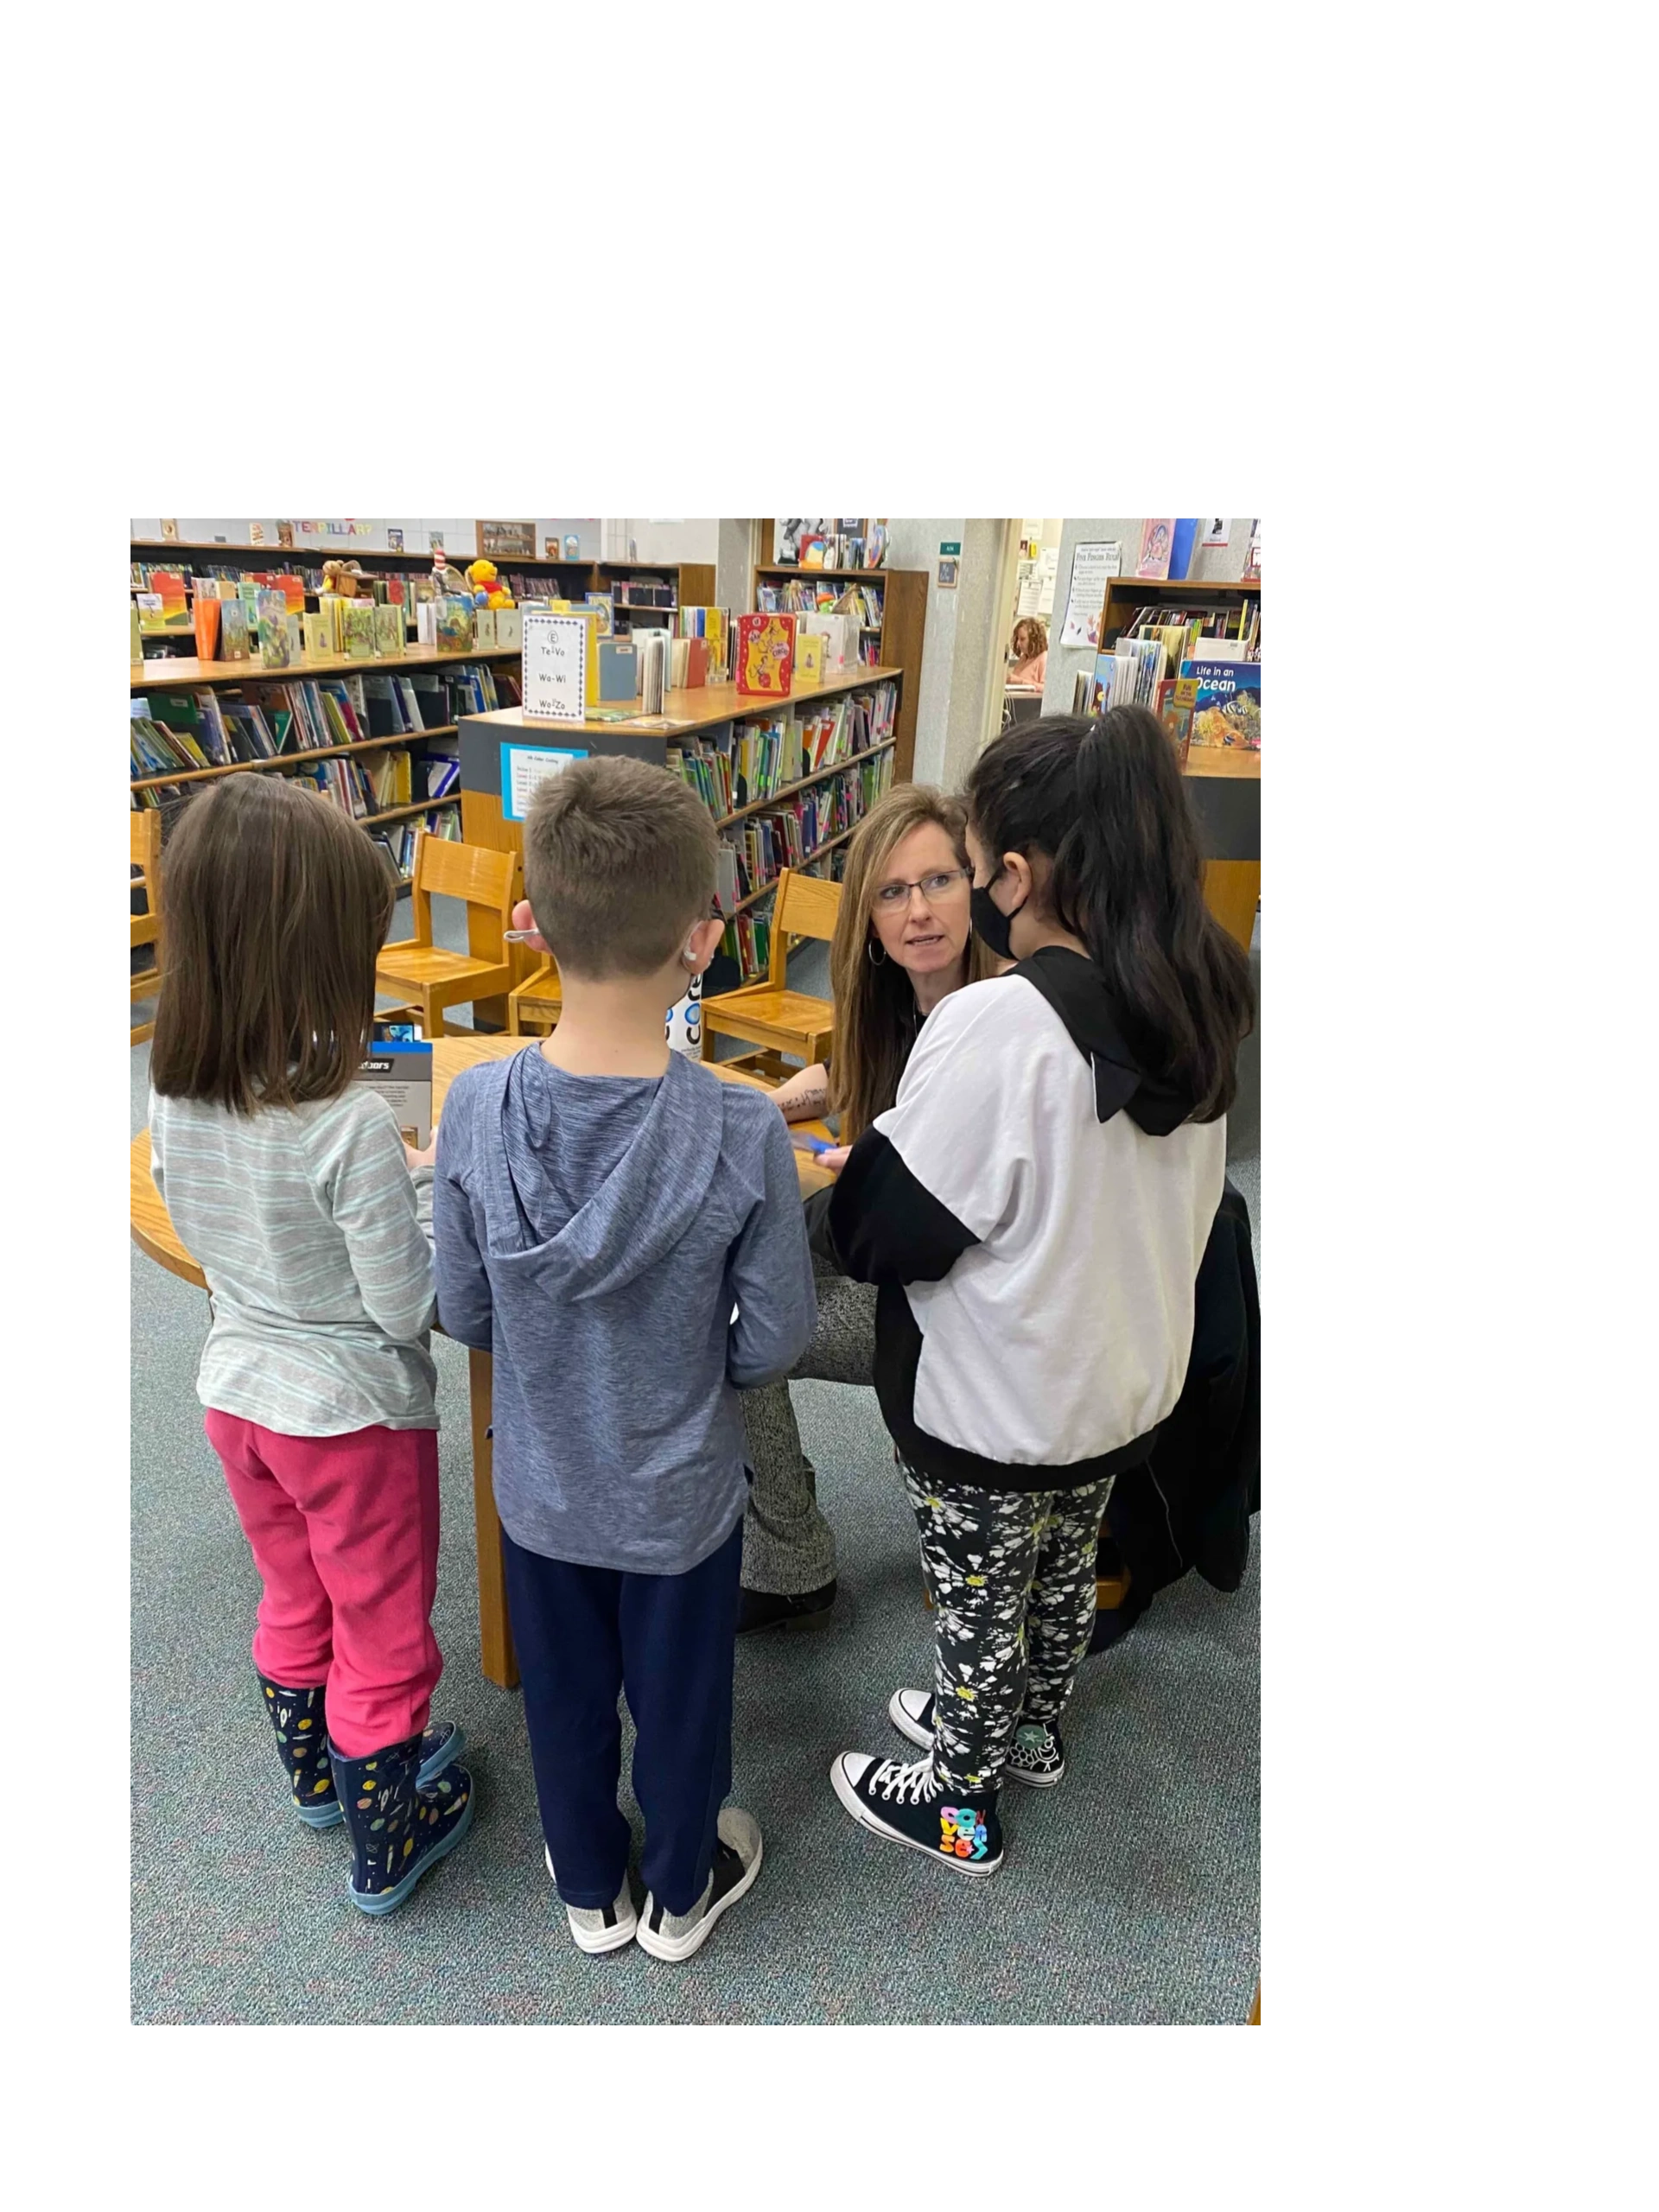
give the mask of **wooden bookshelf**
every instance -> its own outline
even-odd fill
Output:
[[[860,583],[881,589],[883,620],[880,626],[861,625],[864,635],[875,634],[877,661],[911,670],[912,680],[902,689],[896,737],[895,781],[910,781],[913,772],[916,715],[924,649],[929,582],[927,572],[882,567],[867,569],[808,568],[797,564],[757,562],[753,569],[750,599],[752,610],[758,611],[760,582],[826,579],[843,584]],[[773,543],[773,521],[766,518],[759,523],[762,544]]]
[[[848,842],[855,832],[855,828],[849,830],[826,841],[805,856],[801,865],[803,869],[809,868]],[[773,878],[736,902],[733,910],[734,915],[742,912],[777,889],[778,878]]]
[[[520,660],[521,647],[494,647],[452,652],[416,645],[400,655],[367,658],[329,656],[300,659],[286,668],[265,668],[258,660],[202,662],[194,658],[131,664],[130,692],[137,693],[149,689],[283,682],[318,677],[352,674],[390,674],[411,669],[428,669],[474,661]]]
[[[472,551],[445,547],[446,558],[457,580],[475,558],[492,557],[499,573],[538,572],[559,587],[556,595],[581,597],[592,591],[608,596],[610,582],[631,576],[658,575],[671,582],[677,606],[713,604],[716,573],[713,563],[641,560],[607,561],[557,556],[481,556]],[[171,556],[180,556],[181,565],[188,566],[188,556],[288,573],[324,565],[329,559],[358,560],[372,575],[371,563],[391,564],[394,569],[421,575],[432,573],[432,550],[364,547],[350,540],[322,548],[133,538],[130,542],[130,556],[151,568],[171,566]],[[634,605],[626,611],[670,613],[674,608],[643,608]]]
[[[251,770],[282,771],[304,768],[309,762],[411,747],[429,738],[457,734],[457,725],[450,724],[384,737],[376,737],[330,747],[302,748],[253,761],[231,763],[131,779],[130,789],[135,791],[200,782]]]
[[[874,569],[831,568],[791,563],[755,563],[755,574],[788,577],[807,576],[868,582],[881,579],[891,574],[912,572],[892,570],[884,566]],[[762,524],[763,529],[771,527],[769,524]]]
[[[766,716],[785,708],[804,709],[818,697],[873,686],[884,680],[899,682],[902,708],[905,671],[899,665],[882,664],[836,672],[816,687],[792,685],[788,693],[768,697],[740,693],[734,683],[665,690],[663,715],[648,718],[635,702],[614,702],[630,709],[626,717],[566,721],[529,716],[521,707],[504,708],[482,715],[465,717],[467,726],[486,726],[505,736],[524,732],[556,743],[560,731],[595,736],[648,737],[672,746],[685,735],[724,721]]]
[[[764,798],[748,803],[728,814],[716,817],[716,827],[722,829],[775,805],[843,770],[875,758],[896,747],[896,735],[818,769],[805,777],[779,787]]]
[[[1212,580],[1148,580],[1119,576],[1108,579],[1101,620],[1101,639],[1122,630],[1132,619],[1136,608],[1164,603],[1173,607],[1186,604],[1243,607],[1247,599],[1261,597],[1261,579]]]
[[[626,754],[663,765],[669,749],[682,747],[702,731],[724,723],[770,716],[785,707],[800,712],[823,698],[890,681],[899,687],[893,734],[714,819],[722,833],[753,816],[789,803],[798,793],[888,755],[894,760],[893,780],[903,780],[898,731],[912,675],[899,664],[885,663],[836,673],[816,687],[792,686],[787,694],[769,699],[739,694],[734,684],[668,690],[661,717],[632,713],[626,719],[569,722],[526,716],[521,707],[462,717],[461,725],[462,825],[465,842],[522,855],[522,825],[505,817],[501,799],[501,747],[504,742],[578,747],[594,753]],[[499,943],[491,938],[486,916],[469,917],[469,949],[479,957],[500,958]],[[509,948],[516,981],[525,980],[535,963],[522,946]],[[476,1020],[505,1023],[505,1000],[475,1008]],[[827,841],[812,853],[810,864],[828,857],[851,836],[850,830]],[[746,912],[777,888],[774,881],[745,896],[734,912]]]

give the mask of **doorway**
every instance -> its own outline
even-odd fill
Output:
[[[1041,714],[1048,644],[1056,594],[1063,518],[1012,518],[1006,524],[998,595],[1001,632],[990,690],[983,742],[1019,721]]]

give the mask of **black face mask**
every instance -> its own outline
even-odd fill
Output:
[[[1012,915],[1004,914],[990,898],[990,888],[1002,871],[1000,868],[986,886],[970,887],[970,908],[972,925],[983,942],[998,958],[1011,961],[1014,957],[1011,939]]]

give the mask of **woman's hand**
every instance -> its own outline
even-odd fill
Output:
[[[417,1150],[404,1142],[405,1159],[410,1169],[435,1165],[437,1140],[435,1127],[428,1146],[424,1150]]]
[[[838,1175],[846,1164],[851,1147],[843,1146],[814,1154],[814,1164],[834,1175]]]

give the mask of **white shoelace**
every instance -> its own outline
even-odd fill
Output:
[[[932,1776],[931,1758],[926,1758],[909,1764],[891,1759],[884,1760],[871,1777],[870,1787],[878,1791],[885,1801],[897,1800],[902,1803],[920,1804],[938,1794]]]

